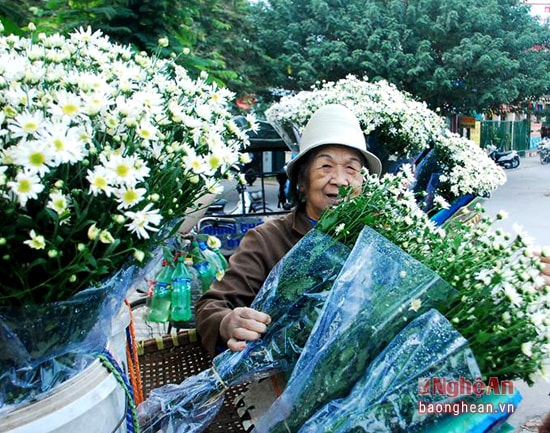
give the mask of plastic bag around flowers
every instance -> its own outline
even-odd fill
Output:
[[[350,249],[327,235],[313,229],[297,243],[273,268],[254,301],[251,307],[270,314],[272,321],[262,339],[247,343],[246,349],[238,353],[227,350],[214,358],[212,368],[190,377],[179,384],[167,385],[153,390],[149,398],[137,407],[142,431],[200,432],[210,424],[220,409],[227,387],[241,384],[280,372],[290,371],[296,362],[322,308],[328,293],[348,257]]]
[[[12,410],[18,405],[32,401],[40,394],[48,391],[85,369],[95,358],[95,354],[104,349],[110,336],[112,319],[119,312],[133,277],[135,267],[125,267],[96,287],[92,287],[82,291],[65,301],[16,307],[0,307],[0,384],[0,412]]]
[[[431,387],[421,389],[421,385],[430,384],[434,379],[444,383],[459,383],[461,379],[468,378],[472,380],[480,376],[479,368],[465,338],[456,331],[445,317],[435,310],[430,310],[414,320],[394,338],[391,342],[374,360],[346,397],[329,402],[318,411],[304,424],[298,433],[342,433],[351,431],[358,432],[406,432],[411,433],[423,431],[426,426],[434,425],[442,415],[433,413],[421,413],[423,404],[425,408],[430,404],[451,404],[454,398],[443,392],[431,392]],[[456,396],[461,399],[467,396]]]
[[[428,310],[443,304],[456,295],[456,291],[431,270],[411,257],[398,247],[369,227],[364,227],[343,269],[332,289],[318,320],[282,394],[256,424],[255,432],[295,432],[323,405],[334,399],[344,397],[375,357],[406,325],[410,320]]]

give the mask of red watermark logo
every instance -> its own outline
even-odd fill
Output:
[[[479,377],[472,381],[462,377],[457,380],[449,380],[445,378],[433,377],[435,378],[418,378],[418,394],[422,396],[429,395],[439,395],[451,398],[456,398],[460,396],[467,396],[474,395],[480,397],[485,394],[489,395],[493,394],[498,395],[506,394],[510,395],[514,395],[514,385],[512,380],[501,380],[496,377],[490,377],[486,383]]]
[[[435,378],[418,378],[418,392],[419,396],[441,396],[445,399],[436,402],[419,399],[417,408],[419,414],[451,414],[457,416],[464,413],[493,414],[504,413],[510,414],[514,412],[516,408],[515,404],[511,403],[500,403],[467,401],[456,398],[475,396],[479,398],[484,395],[513,395],[515,391],[513,382],[509,380],[501,380],[495,377],[490,377],[486,383],[480,377],[472,381],[462,377],[457,380],[449,380],[445,378],[433,377]]]

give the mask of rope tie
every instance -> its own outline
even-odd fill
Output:
[[[127,379],[125,374],[112,355],[106,348],[102,352],[97,354],[98,359],[102,362],[103,366],[111,373],[122,387],[125,393],[128,404],[125,419],[126,417],[127,433],[140,433],[140,428],[138,418],[137,409],[134,398],[133,390]]]
[[[213,372],[218,381],[219,381],[225,390],[229,389],[229,388],[223,380],[217,371],[214,365],[212,365],[211,369]]]
[[[129,379],[134,391],[135,404],[138,405],[144,401],[143,386],[141,379],[141,374],[138,353],[138,349],[136,340],[132,310],[129,303],[126,299],[125,302],[128,307],[130,317],[130,321],[129,325],[126,329],[126,349],[128,365]]]

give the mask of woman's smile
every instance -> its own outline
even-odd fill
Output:
[[[342,146],[334,145],[329,145],[319,150],[315,156],[312,163],[307,184],[303,187],[303,192],[307,198],[306,211],[308,216],[316,221],[323,211],[329,206],[337,204],[340,201],[339,192],[340,187],[355,186],[359,187],[362,183],[363,178],[361,174],[361,169],[363,166],[363,160],[361,154],[354,149]]]

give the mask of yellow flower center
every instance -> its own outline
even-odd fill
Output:
[[[212,155],[209,162],[212,169],[217,169],[221,164],[221,160],[219,157]]]
[[[53,144],[56,150],[63,150],[65,146],[63,140],[59,139],[54,139]]]
[[[124,192],[123,198],[124,202],[128,203],[132,203],[137,200],[138,196],[136,192],[133,190],[128,190]]]
[[[96,177],[93,182],[93,185],[97,188],[102,189],[106,189],[107,186],[107,182],[105,178],[101,177]]]
[[[36,122],[32,121],[27,121],[29,122],[25,122],[22,126],[23,131],[28,134],[36,132],[37,128],[38,130],[38,125]]]
[[[62,106],[62,111],[65,115],[69,116],[73,116],[74,115],[78,112],[78,108],[76,105],[72,104],[69,103]]]
[[[123,177],[127,176],[130,171],[130,168],[126,165],[120,165],[116,167],[116,172],[119,177]]]
[[[34,153],[30,155],[29,160],[30,164],[34,166],[40,166],[44,164],[45,160],[45,158],[43,154],[41,153]]]
[[[31,189],[31,183],[27,180],[22,180],[19,182],[18,189],[20,193],[26,193],[30,191]]]
[[[63,212],[64,211],[66,207],[66,203],[65,199],[61,198],[58,198],[52,202],[53,208],[59,213]]]
[[[141,137],[147,140],[151,138],[152,136],[151,132],[149,130],[145,129],[140,129],[139,134]]]

